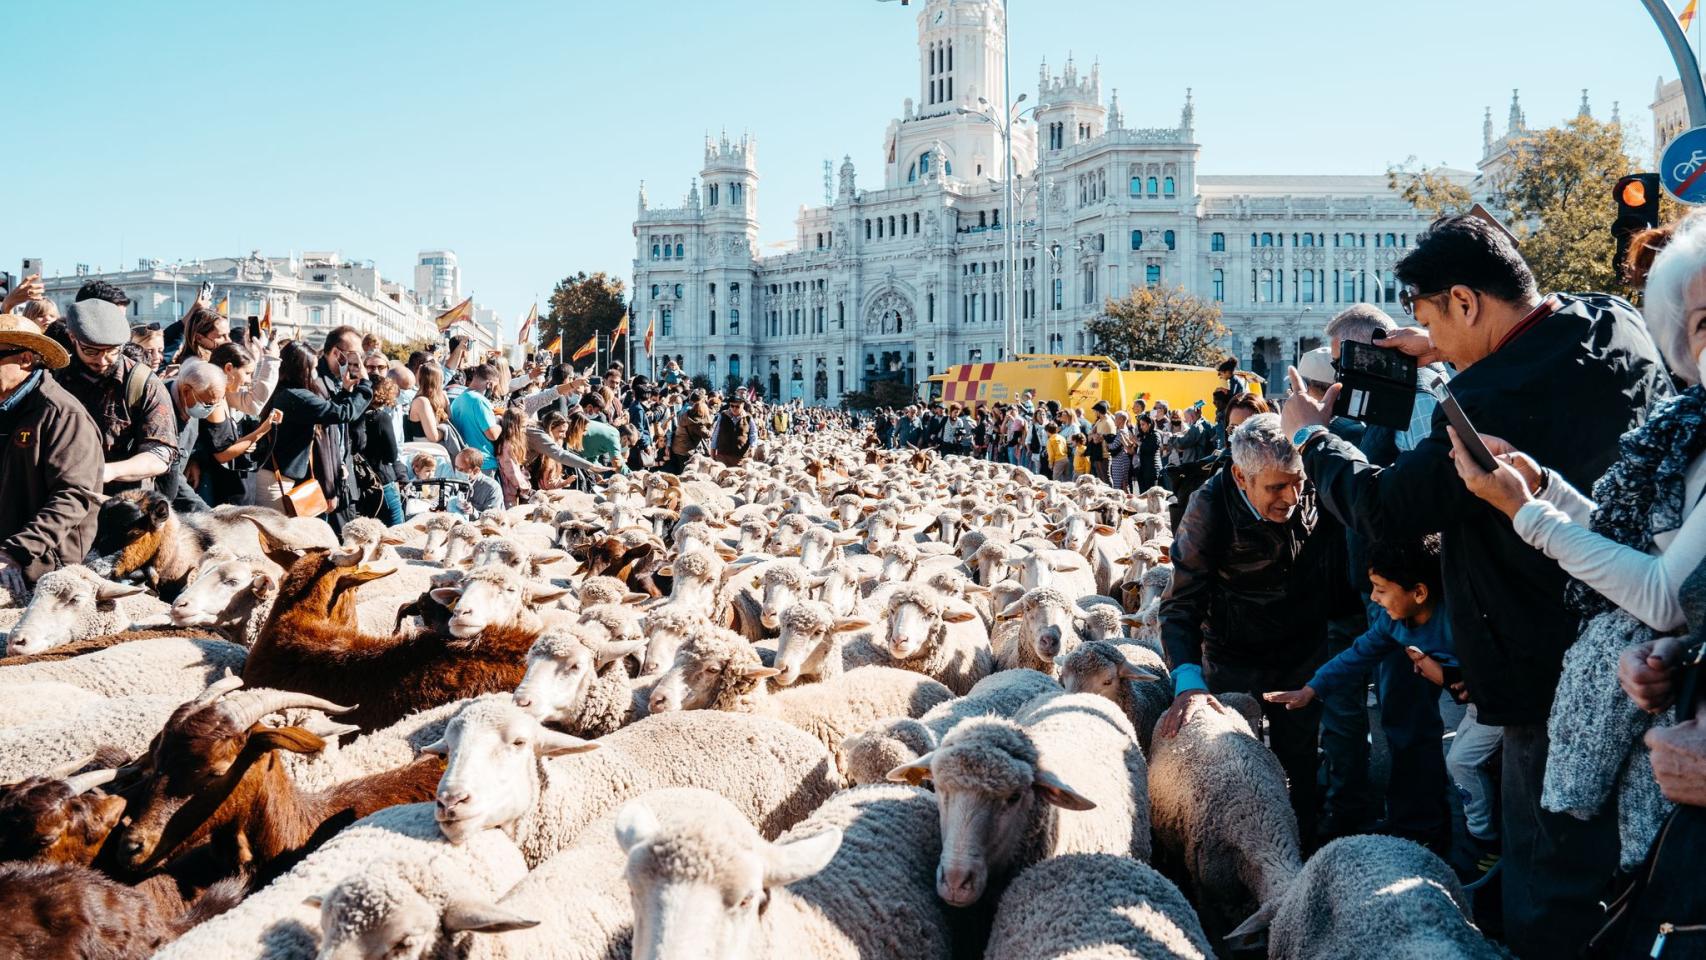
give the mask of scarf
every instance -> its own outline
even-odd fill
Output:
[[[1620,438],[1620,457],[1593,486],[1595,505],[1590,529],[1604,537],[1643,552],[1650,552],[1656,534],[1680,528],[1690,506],[1685,501],[1686,470],[1706,444],[1706,386],[1695,385],[1657,405],[1645,423]],[[1566,591],[1566,601],[1583,622],[1616,608],[1614,604],[1585,583],[1572,580]]]

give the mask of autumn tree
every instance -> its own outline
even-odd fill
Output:
[[[582,271],[557,283],[549,299],[549,312],[539,319],[541,343],[548,344],[560,334],[563,339],[563,351],[570,354],[598,333],[607,335],[614,330],[627,308],[623,282],[602,272],[589,274]],[[631,324],[631,334],[644,335],[644,325],[634,320]]]
[[[1221,311],[1217,305],[1195,296],[1181,286],[1135,287],[1128,297],[1107,300],[1103,314],[1089,320],[1085,329],[1105,353],[1119,361],[1134,360],[1205,366],[1216,364],[1227,354],[1223,343],[1229,332],[1220,321]]]
[[[1611,262],[1614,242],[1608,226],[1616,214],[1612,191],[1617,180],[1633,169],[1621,125],[1579,115],[1564,126],[1526,132],[1511,142],[1512,161],[1493,183],[1493,203],[1504,213],[1542,290],[1580,291],[1613,289],[1617,284]]]
[[[1415,157],[1411,156],[1404,163],[1388,168],[1387,175],[1389,188],[1396,192],[1416,209],[1431,219],[1469,211],[1474,200],[1467,187],[1446,175],[1443,167],[1430,167],[1418,164]]]

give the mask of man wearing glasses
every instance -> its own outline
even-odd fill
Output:
[[[67,311],[66,326],[72,345],[69,364],[55,372],[60,384],[87,409],[100,432],[104,458],[101,482],[107,495],[135,488],[166,472],[173,460],[177,442],[177,422],[165,386],[146,364],[125,355],[123,349],[132,336],[123,307],[98,298],[74,302]]]
[[[1444,414],[1435,417],[1429,437],[1382,468],[1326,430],[1337,388],[1318,401],[1301,392],[1296,370],[1291,371],[1295,391],[1282,416],[1325,508],[1359,535],[1377,540],[1442,534],[1446,606],[1467,689],[1484,722],[1504,727],[1502,778],[1503,903],[1507,944],[1521,957],[1572,957],[1604,919],[1599,904],[1618,859],[1615,809],[1585,821],[1541,809],[1540,798],[1548,746],[1547,723],[1565,649],[1577,635],[1576,619],[1563,602],[1567,577],[1557,564],[1519,539],[1506,517],[1456,482]],[[1605,294],[1543,295],[1508,233],[1491,220],[1471,214],[1436,220],[1396,266],[1404,310],[1421,326],[1395,330],[1376,343],[1415,356],[1421,363],[1446,362],[1457,370],[1450,389],[1478,431],[1505,439],[1559,470],[1577,489],[1588,489],[1618,456],[1618,437],[1643,422],[1651,404],[1671,394],[1667,373],[1638,313],[1625,301]]]

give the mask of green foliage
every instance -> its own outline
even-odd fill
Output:
[[[1468,211],[1474,202],[1467,187],[1446,178],[1438,167],[1418,166],[1416,158],[1412,156],[1402,163],[1387,170],[1388,185],[1415,208],[1432,219]]]
[[[1219,362],[1225,355],[1224,341],[1229,331],[1220,321],[1221,311],[1218,305],[1195,296],[1181,286],[1135,287],[1127,297],[1107,300],[1103,314],[1089,320],[1085,329],[1106,354],[1119,361],[1136,360],[1208,366]]]
[[[913,387],[899,381],[889,380],[880,380],[872,383],[870,391],[852,391],[844,394],[844,404],[848,409],[859,410],[873,410],[884,407],[896,408],[917,402],[917,398]]]
[[[1633,170],[1621,126],[1589,117],[1576,117],[1564,126],[1525,133],[1511,143],[1513,158],[1508,170],[1494,184],[1494,203],[1509,215],[1509,224],[1518,238],[1519,247],[1543,291],[1611,290],[1617,286],[1611,263],[1614,242],[1608,227],[1616,212],[1612,191],[1617,179]]]
[[[383,350],[388,358],[405,363],[412,352],[416,351],[426,352],[436,341],[431,339],[421,339],[399,344],[385,342]]]
[[[708,394],[714,390],[714,386],[710,377],[703,373],[692,375],[690,382],[691,387],[703,390]]]
[[[626,309],[624,283],[601,272],[590,274],[582,271],[557,283],[549,299],[549,312],[539,319],[540,343],[548,344],[561,333],[563,339],[563,354],[571,354],[596,333],[608,334],[614,330]],[[644,326],[638,319],[631,321],[631,330],[644,337]],[[626,350],[625,344],[618,349]]]

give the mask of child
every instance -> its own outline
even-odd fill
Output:
[[[1059,426],[1054,423],[1048,423],[1044,428],[1047,435],[1046,448],[1047,461],[1050,465],[1052,479],[1057,480],[1070,480],[1071,466],[1067,441],[1060,435]]]
[[[1073,468],[1072,477],[1082,476],[1091,473],[1091,464],[1089,450],[1088,436],[1082,432],[1076,432],[1072,438]]]
[[[421,481],[433,479],[438,473],[438,460],[429,454],[421,453],[414,456],[410,461],[410,469],[414,478]],[[409,517],[432,510],[436,499],[430,488],[411,488],[422,495],[408,497],[405,502],[405,515]]]
[[[1322,692],[1347,684],[1362,684],[1368,673],[1392,652],[1405,649],[1419,674],[1448,689],[1456,699],[1465,696],[1462,682],[1454,679],[1458,666],[1446,618],[1439,605],[1442,594],[1438,535],[1428,535],[1418,540],[1399,543],[1377,542],[1370,550],[1371,600],[1380,608],[1367,631],[1348,648],[1324,664],[1300,690],[1264,693],[1264,700],[1296,710],[1308,705]],[[1471,704],[1455,735],[1447,765],[1465,798],[1464,807],[1469,836],[1490,855],[1497,847],[1492,781],[1482,767],[1500,740],[1499,728],[1479,724],[1475,707]],[[1421,737],[1414,755],[1418,767],[1438,762],[1437,740]],[[1396,742],[1419,739],[1408,731],[1388,730],[1388,740],[1394,742],[1394,768],[1404,761]],[[1433,779],[1418,769],[1416,780]],[[1422,782],[1415,789],[1432,789],[1432,784]]]
[[[499,481],[480,471],[486,455],[475,447],[464,447],[455,457],[454,466],[470,483],[463,512],[468,515],[477,516],[488,510],[503,509],[503,494]]]

